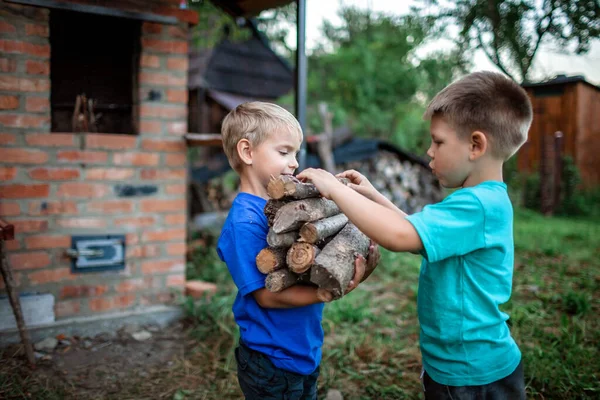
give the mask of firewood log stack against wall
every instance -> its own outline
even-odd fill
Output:
[[[340,210],[334,202],[321,197],[315,186],[309,183],[304,183],[291,176],[283,176],[271,179],[267,189],[270,198],[264,209],[270,228],[267,238],[268,246],[257,255],[256,262],[258,269],[263,273],[267,274],[266,287],[270,292],[278,292],[296,284],[305,284],[314,285],[329,291],[335,300],[342,297],[350,281],[354,275],[356,254],[360,254],[367,259],[370,243],[370,239],[356,228]],[[365,271],[366,278],[372,271]],[[343,178],[342,183],[348,183]]]

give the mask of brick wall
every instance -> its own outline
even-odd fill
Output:
[[[50,133],[50,49],[48,22],[49,10],[0,2],[0,216],[16,226],[16,240],[7,242],[8,258],[21,292],[45,292],[55,295],[57,318],[108,312],[170,301],[173,292],[184,288],[186,220],[186,150],[183,135],[187,130],[187,24],[171,25],[144,23],[142,27],[139,78],[139,135]],[[127,264],[125,272],[72,274],[69,260],[64,254],[73,234],[110,234],[126,234]],[[160,99],[153,101],[147,100],[149,90],[160,92]],[[126,190],[128,185],[136,187],[144,186],[145,190]]]

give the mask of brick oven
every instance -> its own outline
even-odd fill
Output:
[[[180,8],[180,0],[122,0],[107,2],[80,0],[1,0],[0,5],[0,217],[15,225],[15,240],[6,242],[7,258],[20,292],[46,298],[47,313],[37,321],[29,318],[28,327],[42,321],[50,323],[129,312],[143,312],[171,302],[174,294],[185,285],[185,267],[187,159],[186,154],[187,110],[188,28],[197,22],[196,12]],[[102,248],[105,253],[117,249],[105,264],[77,262],[78,255],[94,259],[94,241],[86,251],[76,245],[91,240],[118,244]],[[5,284],[0,279],[0,297]],[[119,248],[125,251],[119,259]],[[0,307],[7,307],[5,298]]]

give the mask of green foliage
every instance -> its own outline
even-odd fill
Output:
[[[480,48],[498,68],[517,81],[526,81],[536,54],[541,44],[551,42],[556,44],[562,49],[581,54],[589,51],[591,42],[600,36],[600,7],[597,0],[470,0],[459,0],[450,3],[437,0],[421,0],[424,5],[420,10],[427,14],[429,10],[436,10],[435,15],[442,29],[451,26],[459,26],[459,34],[456,42],[460,48],[470,52]]]

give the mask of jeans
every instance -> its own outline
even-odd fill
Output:
[[[242,392],[247,400],[317,400],[317,381],[319,374],[319,366],[311,375],[302,375],[280,369],[274,366],[267,356],[259,352],[253,350],[241,343],[235,350],[235,355],[237,362],[238,379]]]
[[[521,361],[515,371],[508,376],[499,380],[485,385],[473,386],[452,386],[442,385],[432,380],[425,371],[423,375],[423,383],[425,398],[427,400],[525,400],[525,389],[523,369],[523,365]]]

